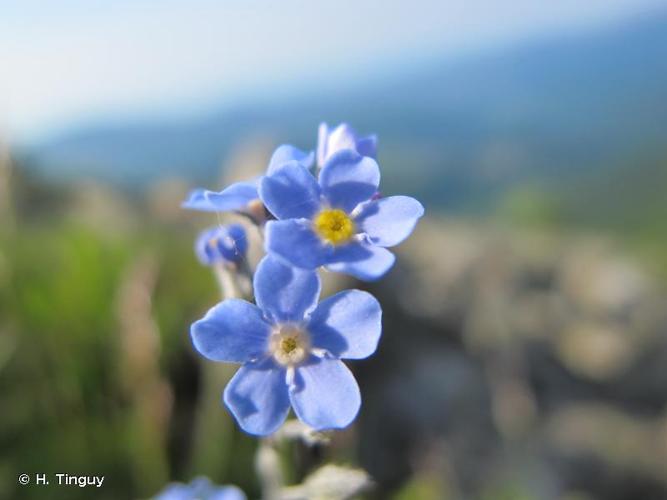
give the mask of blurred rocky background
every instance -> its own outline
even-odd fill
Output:
[[[667,294],[648,272],[604,237],[587,235],[569,236],[544,231],[499,229],[485,224],[433,219],[424,222],[410,241],[402,245],[398,267],[382,285],[372,288],[385,307],[385,337],[378,356],[358,368],[368,395],[359,429],[361,461],[387,492],[411,480],[419,498],[520,498],[667,499],[667,377],[663,368],[667,358]]]
[[[369,289],[381,300],[384,312],[384,338],[375,357],[350,364],[359,379],[365,403],[354,427],[333,436],[330,446],[291,446],[283,450],[288,480],[295,483],[325,461],[362,466],[377,484],[368,498],[426,499],[667,499],[667,294],[657,264],[610,232],[567,230],[551,221],[524,220],[515,210],[511,215],[488,218],[426,216],[410,239],[398,248],[398,263],[386,279],[376,284],[359,283],[337,275],[325,275],[325,294],[350,286]],[[141,200],[89,181],[56,189],[26,175],[6,158],[3,164],[3,189],[10,194],[2,211],[0,395],[3,425],[0,429],[0,492],[6,498],[43,498],[39,489],[19,488],[14,478],[24,470],[105,472],[110,482],[95,498],[147,498],[167,482],[205,474],[218,483],[236,482],[254,497],[260,495],[252,463],[257,440],[241,434],[219,402],[219,393],[235,367],[208,363],[194,355],[187,332],[189,324],[219,299],[214,277],[193,258],[192,241],[197,229],[221,220],[213,215],[187,213],[177,208],[188,186],[176,180],[159,183]],[[256,172],[270,150],[241,148],[230,161],[224,181]],[[67,491],[67,498],[90,498],[85,490]],[[260,255],[258,239],[249,257],[253,265]]]

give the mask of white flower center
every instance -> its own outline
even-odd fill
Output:
[[[298,326],[292,325],[277,325],[271,335],[269,341],[269,348],[271,353],[277,362],[284,366],[293,366],[302,362],[309,355],[311,348],[310,339],[307,331]]]

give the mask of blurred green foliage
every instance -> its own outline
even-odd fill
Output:
[[[5,215],[0,233],[0,474],[0,498],[44,499],[44,489],[18,486],[16,477],[22,473],[105,474],[106,486],[95,493],[95,498],[147,498],[162,488],[169,480],[187,480],[201,472],[188,464],[200,462],[190,444],[195,422],[196,389],[199,382],[200,363],[190,351],[188,325],[218,299],[214,278],[194,260],[191,243],[195,228],[183,223],[163,223],[150,217],[144,209],[132,211],[137,220],[130,226],[107,226],[104,220],[92,225],[67,208],[68,193],[40,202],[38,207],[22,207],[22,201],[48,189],[21,179],[20,190],[14,190],[19,210]],[[155,264],[157,278],[148,300],[159,337],[155,374],[132,373],[134,353],[120,340],[121,316],[119,309],[124,283],[142,255]],[[226,441],[213,443],[227,455],[226,468],[212,462],[207,472],[214,481],[222,483],[232,480],[256,492],[252,470],[253,440],[239,435],[216,397],[215,408],[220,421],[228,420]],[[152,411],[141,392],[152,376],[171,391],[165,406],[154,406],[168,425],[163,431],[146,416]],[[90,498],[90,490],[75,488],[50,489],[50,494],[70,499]]]
[[[655,161],[655,155],[647,154],[645,160],[641,154],[635,158],[621,162],[601,172],[582,173],[576,182],[569,180],[560,183],[556,181],[549,185],[537,184],[521,185],[508,192],[495,211],[498,218],[512,225],[553,230],[584,231],[598,231],[613,235],[619,243],[642,259],[663,279],[667,280],[667,223],[667,197],[664,190],[667,185],[667,155],[662,155],[663,161]]]
[[[118,475],[125,475],[124,435],[118,432],[122,426],[123,408],[114,388],[113,357],[106,354],[114,349],[115,320],[113,310],[113,298],[123,266],[127,261],[131,247],[115,242],[104,241],[89,230],[69,223],[24,225],[19,219],[15,233],[3,235],[2,249],[8,273],[2,283],[2,327],[4,334],[12,336],[14,351],[2,370],[0,389],[3,422],[1,427],[3,474],[0,489],[4,498],[15,497],[16,476],[23,472],[52,472],[109,470]],[[27,488],[20,493],[28,498],[39,498],[39,490]],[[72,491],[73,498],[84,498],[84,493]]]

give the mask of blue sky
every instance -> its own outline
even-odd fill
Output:
[[[311,1],[207,0],[117,0],[113,1],[69,0],[54,2],[27,0],[12,2],[0,1],[0,58],[3,68],[0,80],[0,125],[13,140],[30,141],[88,121],[121,120],[166,114],[198,113],[211,106],[262,94],[269,95],[341,81],[351,85],[378,71],[401,67],[406,61],[460,55],[522,40],[615,21],[666,2],[650,0],[561,0],[557,2],[518,0],[505,1],[471,0],[352,1],[320,2]]]

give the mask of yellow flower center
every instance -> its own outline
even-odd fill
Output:
[[[280,344],[280,348],[284,354],[289,354],[294,351],[297,347],[298,345],[297,340],[293,337],[289,337],[281,340]]]
[[[352,220],[343,210],[337,209],[324,209],[314,218],[314,226],[315,232],[319,235],[321,239],[328,243],[335,245],[346,243],[354,234],[355,230],[355,226]]]
[[[293,366],[304,360],[310,352],[310,341],[308,333],[303,329],[293,325],[279,325],[274,330],[270,338],[269,343],[271,353],[276,361],[283,366]]]

